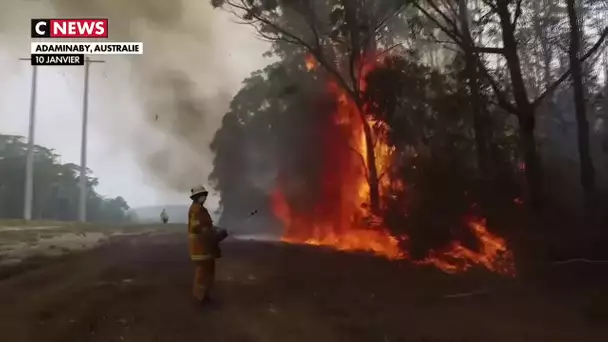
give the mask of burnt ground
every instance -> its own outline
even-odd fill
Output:
[[[578,273],[554,276],[553,280],[538,281],[507,280],[480,272],[450,277],[437,271],[363,255],[345,254],[317,248],[258,242],[231,241],[225,243],[225,257],[220,260],[217,288],[218,306],[202,310],[195,306],[190,296],[192,268],[187,256],[185,235],[181,227],[175,227],[180,232],[119,237],[92,251],[77,253],[5,274],[0,283],[0,341],[14,342],[27,341],[45,342],[122,341],[146,342],[161,341],[459,341],[608,341],[608,289],[602,285],[564,285]]]

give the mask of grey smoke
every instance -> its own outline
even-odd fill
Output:
[[[114,41],[143,41],[145,54],[136,56],[102,56],[111,64],[129,64],[118,71],[131,73],[129,88],[138,101],[143,117],[135,118],[133,112],[119,106],[119,102],[107,90],[104,102],[110,107],[115,100],[117,108],[109,113],[103,129],[112,143],[134,150],[139,160],[162,186],[181,192],[186,191],[195,183],[205,182],[212,167],[212,156],[208,146],[221,121],[231,97],[244,75],[243,70],[252,69],[261,64],[262,56],[254,55],[229,60],[227,52],[229,48],[252,44],[261,51],[262,42],[255,42],[252,35],[244,35],[242,30],[236,34],[230,31],[238,27],[217,19],[225,13],[213,10],[206,0],[64,0],[34,1],[2,0],[0,7],[0,39],[3,49],[16,49],[23,55],[29,39],[29,18],[44,17],[90,17],[109,18],[109,38]],[[110,86],[125,88],[124,84]]]

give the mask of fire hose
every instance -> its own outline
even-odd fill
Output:
[[[216,236],[217,241],[220,242],[227,238],[229,234],[227,229],[215,226],[214,227],[214,232]],[[241,220],[241,224],[245,222],[258,213],[258,212],[257,208],[251,212],[245,217]]]

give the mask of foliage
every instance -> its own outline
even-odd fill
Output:
[[[323,149],[317,128],[334,111],[335,103],[325,92],[328,79],[335,81],[352,97],[365,103],[366,109],[376,120],[386,124],[390,141],[396,150],[392,177],[404,180],[407,185],[403,198],[396,198],[385,218],[394,232],[405,230],[425,249],[449,238],[464,213],[478,212],[493,220],[494,213],[507,217],[520,210],[522,191],[534,181],[550,205],[569,201],[568,213],[576,212],[581,201],[571,190],[577,187],[577,124],[574,120],[572,95],[569,89],[568,28],[564,9],[556,0],[528,1],[378,1],[352,0],[267,1],[226,0],[213,2],[215,6],[230,10],[246,24],[254,26],[260,37],[273,43],[269,54],[279,58],[278,62],[251,75],[235,97],[212,146],[216,156],[212,178],[222,195],[223,219],[265,204],[277,180],[288,183],[297,210],[309,210],[314,201],[324,200],[315,192],[321,160],[318,151]],[[597,1],[580,4],[587,30],[580,54],[586,68],[585,86],[588,92],[590,124],[599,127],[591,133],[590,141],[608,141],[606,124],[595,119],[605,117],[606,85],[608,66],[599,64],[607,21],[584,11],[606,11]],[[477,133],[472,97],[480,104],[492,173],[487,177],[480,177]],[[362,56],[368,57],[374,52],[383,62],[368,75],[363,86],[352,66]],[[608,184],[608,159],[598,149],[590,151],[604,172],[598,170],[598,186]],[[473,52],[467,51],[459,15],[463,4],[468,11]],[[311,72],[303,67],[309,53],[318,61],[318,68]],[[473,92],[470,80],[476,79],[480,91]],[[512,34],[509,43],[505,48],[505,33]],[[537,164],[535,173],[530,171],[532,164]],[[467,72],[472,64],[476,73]]]
[[[34,185],[32,219],[61,220],[77,220],[78,216],[79,190],[79,166],[71,163],[62,164],[58,161],[59,157],[54,151],[39,145],[34,145]],[[23,137],[11,135],[0,135],[0,218],[19,218],[23,216],[25,173],[25,165],[27,149],[27,143]],[[87,206],[88,221],[101,222],[122,222],[127,220],[128,203],[122,197],[110,198],[104,198],[95,191],[99,180],[89,174],[87,178],[88,193]]]
[[[279,178],[279,173],[288,178],[292,184],[304,184],[313,181],[315,170],[319,164],[315,154],[319,149],[316,126],[316,120],[323,117],[326,105],[322,99],[324,92],[323,84],[305,69],[302,54],[290,54],[281,61],[254,73],[244,81],[242,89],[236,94],[211,145],[211,149],[215,152],[214,169],[210,177],[216,188],[222,195],[221,200],[223,224],[231,224],[226,219],[231,217],[238,218],[255,208],[268,212],[267,206],[269,191]]]

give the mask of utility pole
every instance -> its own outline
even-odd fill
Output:
[[[24,206],[24,219],[28,221],[32,219],[33,186],[34,155],[34,145],[35,123],[37,79],[37,66],[33,64],[32,69],[31,91],[30,100],[29,126],[28,133],[28,145],[26,157],[25,183]],[[31,58],[20,58],[20,60],[31,60]]]
[[[82,222],[86,222],[87,185],[87,179],[86,175],[87,165],[87,137],[88,115],[88,103],[89,81],[89,68],[91,63],[105,63],[105,61],[97,60],[93,60],[87,57],[84,64],[84,87],[83,102],[82,125],[81,157],[80,180],[80,192],[79,215],[79,220]]]

